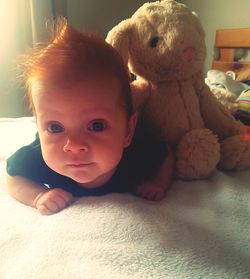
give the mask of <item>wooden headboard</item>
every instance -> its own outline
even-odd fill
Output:
[[[226,71],[231,70],[235,72],[241,71],[246,69],[250,69],[250,61],[235,61],[235,50],[238,48],[246,48],[250,49],[250,28],[241,28],[239,29],[220,29],[216,31],[215,42],[215,46],[219,51],[219,56],[218,60],[214,60],[212,63],[212,68],[215,69],[226,72]]]

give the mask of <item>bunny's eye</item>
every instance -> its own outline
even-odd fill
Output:
[[[156,47],[159,40],[159,38],[158,37],[154,37],[150,40],[149,44],[151,48],[155,48]]]

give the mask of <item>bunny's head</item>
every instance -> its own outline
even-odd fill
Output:
[[[185,5],[172,0],[166,0],[146,3],[135,12],[132,17],[122,21],[109,32],[106,39],[108,43],[115,47],[129,66],[132,73],[145,79],[152,82],[159,82],[171,80],[187,79],[201,70],[204,62],[206,52],[204,31],[196,14],[189,10]]]

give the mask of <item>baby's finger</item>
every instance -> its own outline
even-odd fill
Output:
[[[154,200],[157,201],[158,201],[162,200],[165,196],[165,191],[162,189],[158,189],[160,190],[156,192],[154,196]]]
[[[57,205],[53,202],[49,202],[49,201],[46,203],[37,205],[37,209],[40,214],[45,215],[50,215],[55,213],[59,211],[60,211],[60,210]]]
[[[58,188],[59,189],[54,189],[57,190],[56,193],[57,194],[56,197],[55,197],[58,204],[61,208],[62,208],[71,204],[73,200],[73,198],[72,194],[67,192],[63,190]]]

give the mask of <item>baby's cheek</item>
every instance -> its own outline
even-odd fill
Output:
[[[42,149],[42,155],[45,162],[50,168],[51,166],[51,165],[53,162],[52,157],[51,159],[52,155],[50,155],[50,154],[46,149]]]
[[[57,168],[57,164],[58,158],[56,150],[49,144],[44,143],[42,144],[41,142],[41,146],[42,154],[43,158],[48,167],[52,168],[50,169],[56,170]]]

